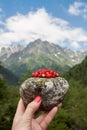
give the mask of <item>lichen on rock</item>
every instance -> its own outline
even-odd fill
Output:
[[[30,77],[32,78],[28,78],[26,81],[25,80],[22,84],[20,88],[20,95],[22,98],[24,102],[25,106],[25,108],[28,104],[29,103],[38,95],[41,96],[42,100],[42,102],[40,106],[40,110],[45,111],[47,111],[51,109],[55,106],[59,104],[63,99],[68,90],[69,86],[68,82],[63,78],[61,77],[50,78]]]

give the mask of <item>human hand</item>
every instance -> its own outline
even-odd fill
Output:
[[[37,96],[32,102],[28,104],[27,108],[25,109],[22,99],[19,100],[21,101],[19,101],[15,116],[13,121],[12,130],[46,130],[46,129],[54,117],[57,111],[61,106],[61,103],[57,106],[53,108],[53,109],[48,112],[46,112],[41,115],[35,119],[34,116],[35,112],[38,110],[41,103],[41,97],[39,96]]]

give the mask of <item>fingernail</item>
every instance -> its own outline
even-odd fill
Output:
[[[40,96],[36,96],[34,100],[35,102],[39,103],[41,101],[41,97]]]

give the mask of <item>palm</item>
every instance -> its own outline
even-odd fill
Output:
[[[42,130],[41,126],[40,125],[37,121],[33,119],[32,124],[32,130]]]

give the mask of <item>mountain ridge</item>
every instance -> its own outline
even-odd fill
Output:
[[[77,64],[82,61],[82,60],[87,53],[86,51],[85,53],[73,52],[72,50],[60,47],[61,46],[51,43],[50,43],[47,41],[42,41],[39,39],[38,39],[34,41],[29,43],[28,45],[21,50],[11,54],[9,57],[4,56],[0,57],[0,60],[4,63],[2,64],[16,75],[16,76],[21,77],[26,74],[29,69],[33,71],[40,68],[46,68],[53,69],[61,73],[63,73],[67,71],[73,66],[76,64]]]

